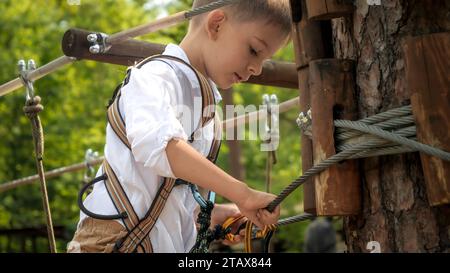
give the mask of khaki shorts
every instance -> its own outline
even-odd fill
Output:
[[[99,253],[111,253],[117,240],[126,236],[127,232],[125,228],[119,222],[112,220],[100,220],[89,217],[86,217],[81,224],[75,233],[73,240],[67,245],[67,253],[88,253],[92,252]]]

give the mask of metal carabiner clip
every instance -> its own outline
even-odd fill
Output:
[[[193,195],[194,198],[197,202],[202,208],[206,208],[207,207],[207,203],[203,197],[201,195],[198,190],[198,187],[194,184],[190,183],[189,186]]]
[[[33,83],[32,81],[28,79],[28,74],[36,69],[36,65],[33,59],[28,60],[28,64],[26,65],[25,61],[22,59],[18,61],[19,77],[23,83],[26,88],[26,101],[30,100],[34,98],[34,88]]]

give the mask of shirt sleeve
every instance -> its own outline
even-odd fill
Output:
[[[175,177],[170,166],[165,149],[169,141],[173,138],[187,140],[187,135],[182,125],[176,116],[176,111],[174,107],[177,103],[172,101],[169,92],[182,92],[177,78],[173,71],[168,67],[162,69],[158,69],[157,73],[150,73],[149,69],[145,69],[144,67],[140,68],[132,68],[128,83],[121,89],[123,104],[123,114],[126,126],[126,132],[128,140],[131,145],[131,151],[136,161],[144,164],[144,166],[151,169],[158,175],[166,177]]]

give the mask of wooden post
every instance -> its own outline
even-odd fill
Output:
[[[314,162],[316,164],[335,154],[334,135],[334,119],[347,119],[352,120],[357,119],[357,106],[354,86],[353,69],[353,62],[349,60],[327,59],[323,59],[310,62],[309,68],[310,76],[310,88],[312,112],[312,122]],[[354,215],[359,213],[361,204],[360,181],[358,165],[356,160],[348,160],[331,167],[321,173],[315,177],[316,203],[317,215],[327,216],[342,215]]]
[[[96,32],[79,29],[69,29],[64,35],[62,41],[62,50],[66,56],[74,57],[78,59],[84,59],[120,65],[131,66],[149,56],[162,53],[167,45],[158,44],[135,40],[129,40],[122,43],[114,45],[107,53],[92,54],[89,50],[90,45],[86,38],[88,34]],[[270,60],[264,63],[262,73],[257,76],[253,76],[246,82],[257,84],[295,89],[299,86],[294,63]]]
[[[325,47],[327,38],[325,34],[327,27],[327,22],[314,21],[308,20],[306,10],[306,5],[304,1],[298,0],[290,0],[293,22],[292,36],[295,53],[295,58],[298,75],[298,85],[300,97],[300,111],[306,113],[311,107],[310,101],[309,78],[309,71],[308,67],[309,61],[328,57],[332,57],[333,54],[329,47]],[[303,186],[304,197],[303,202],[304,211],[312,214],[316,213],[315,187],[313,179],[309,179]],[[302,135],[301,142],[302,168],[303,172],[309,169],[313,166],[313,159],[312,142],[307,135]]]
[[[424,143],[450,152],[450,139],[449,135],[450,119],[450,32],[445,32],[415,37],[407,39],[403,48],[405,56],[407,85],[411,93],[411,101],[417,129],[417,136],[419,141]],[[424,173],[429,204],[433,206],[450,203],[450,162],[431,156],[421,153],[422,168]]]
[[[354,9],[352,1],[344,0],[306,0],[308,19],[313,20],[327,20],[331,19],[345,16],[352,13]]]

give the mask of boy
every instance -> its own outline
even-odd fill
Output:
[[[191,21],[188,32],[179,46],[169,44],[163,54],[176,57],[183,61],[164,59],[157,61],[149,61],[137,68],[131,68],[121,88],[118,108],[126,129],[126,139],[122,141],[108,123],[105,150],[105,157],[139,219],[145,216],[157,194],[161,177],[180,178],[217,193],[236,205],[216,205],[212,213],[211,226],[222,223],[228,218],[242,214],[259,227],[276,223],[279,216],[279,206],[272,214],[264,209],[273,199],[273,195],[251,189],[244,183],[233,178],[205,158],[212,144],[208,136],[213,135],[217,120],[206,124],[195,133],[195,141],[187,141],[193,129],[182,114],[190,115],[177,109],[181,104],[193,109],[192,98],[201,96],[200,82],[190,65],[207,78],[216,102],[222,98],[213,83],[224,89],[261,73],[263,61],[270,58],[287,41],[290,31],[290,14],[288,0],[243,0],[235,4],[218,9],[196,17]],[[151,252],[187,252],[194,244],[197,232],[194,221],[197,205],[187,185],[173,187],[161,212],[153,224],[149,237]],[[110,252],[117,249],[118,243],[128,232],[126,222],[94,219],[81,212],[77,233],[68,247],[68,252]],[[104,183],[98,183],[83,204],[90,211],[100,215],[118,214],[118,209]],[[193,9],[215,1],[212,0],[194,0]],[[194,122],[199,120],[200,109],[194,109]],[[104,167],[99,170],[98,175],[103,173]],[[140,251],[146,251],[144,245]],[[124,143],[129,143],[128,149]]]

